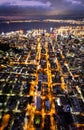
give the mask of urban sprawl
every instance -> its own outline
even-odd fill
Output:
[[[0,130],[84,130],[84,70],[83,66],[84,54],[84,26],[65,26],[67,27],[54,28],[50,27],[50,32],[44,29],[37,29],[28,30],[25,34],[23,30],[9,32],[7,33],[2,32],[0,35]]]

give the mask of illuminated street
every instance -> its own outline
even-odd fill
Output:
[[[84,34],[80,33],[80,36],[76,36],[76,33],[74,29],[73,35],[69,27],[66,29],[63,27],[57,29],[53,29],[53,32],[44,32],[44,30],[33,30],[24,34],[21,30],[17,32],[12,32],[5,34],[0,34],[0,93],[0,130],[79,130],[76,128],[80,128],[83,130],[84,128],[84,90],[83,86],[84,84],[83,65],[82,60],[83,62],[84,37],[83,39]],[[63,30],[65,32],[63,35]],[[68,31],[70,31],[69,33],[68,35]]]

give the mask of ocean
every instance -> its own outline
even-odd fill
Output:
[[[5,23],[0,22],[0,33],[4,32],[5,34],[7,32],[20,30],[20,29],[25,31],[26,33],[27,30],[36,29],[46,29],[48,32],[50,29],[50,27],[57,28],[61,26],[63,26],[72,25],[68,23],[59,23],[55,22],[57,23],[53,22],[21,22],[9,23],[3,22]]]

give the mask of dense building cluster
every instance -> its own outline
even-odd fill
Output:
[[[83,42],[84,44],[84,38],[76,37],[76,35],[73,35],[69,32],[66,36],[66,33],[62,35],[58,29],[56,34],[56,28],[53,32],[51,29],[51,33],[47,33],[46,30],[36,30],[28,31],[24,35],[22,31],[18,32],[13,32],[0,35],[0,130],[83,130],[84,128],[84,78],[83,59],[84,47]]]

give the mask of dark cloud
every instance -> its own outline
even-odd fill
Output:
[[[84,10],[84,0],[2,0],[4,1],[0,1],[0,15],[18,15],[16,16],[21,15],[26,15],[24,16],[31,15],[52,15],[67,14],[74,14],[78,15],[83,14]]]

